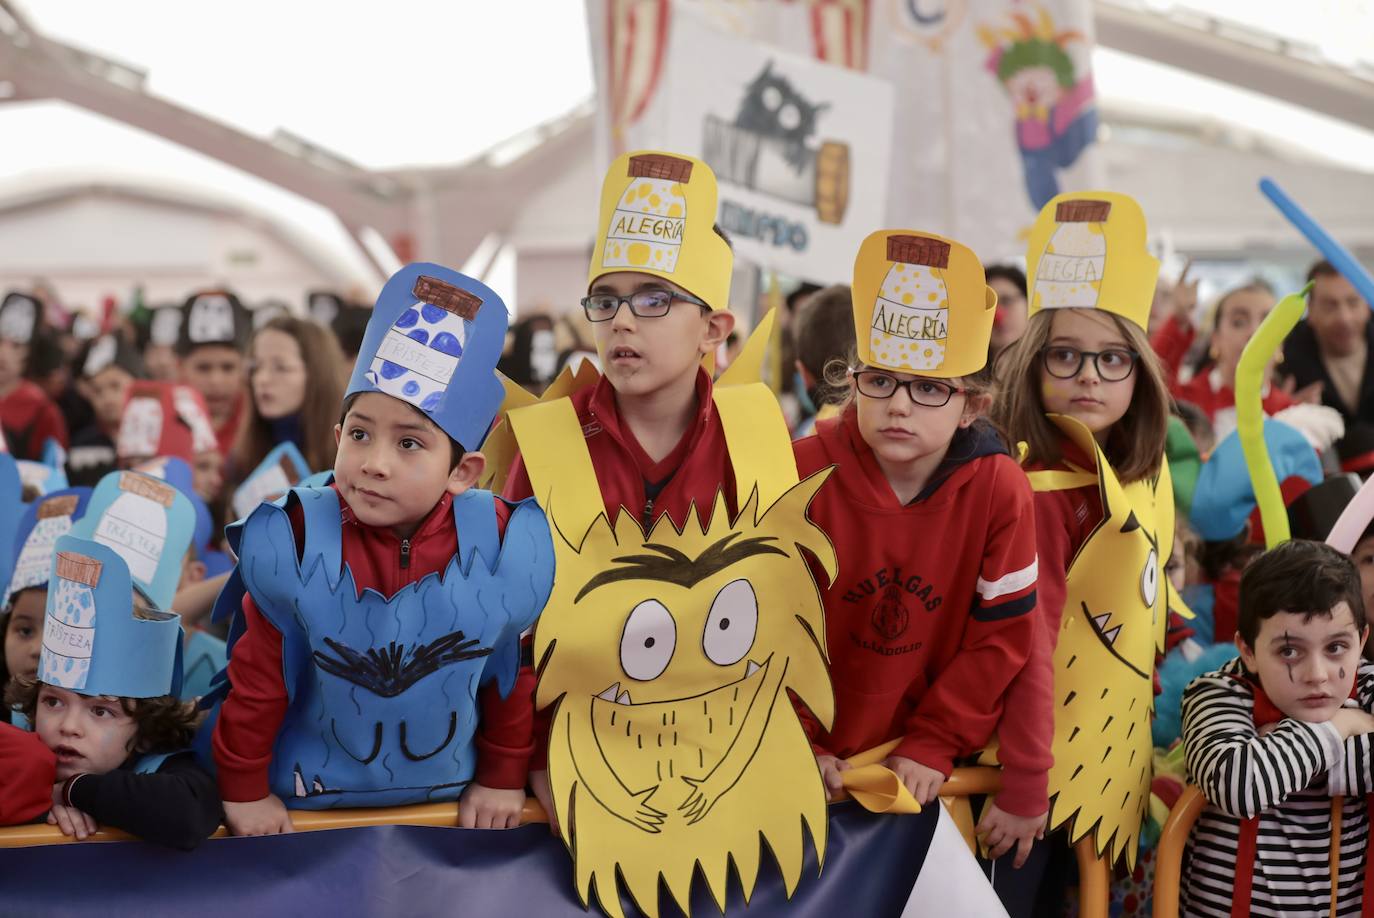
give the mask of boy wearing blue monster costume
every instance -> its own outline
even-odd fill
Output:
[[[460,798],[461,825],[502,828],[519,822],[531,744],[529,704],[505,703],[519,668],[519,639],[543,607],[552,584],[553,560],[548,524],[533,502],[509,504],[473,487],[486,463],[477,451],[505,394],[495,372],[509,318],[504,304],[493,291],[473,279],[436,265],[410,265],[391,278],[377,302],[344,400],[332,486],[295,489],[228,530],[240,559],[215,613],[234,612],[227,686],[210,741],[229,828],[237,834],[272,834],[293,829],[287,808],[393,805]]]

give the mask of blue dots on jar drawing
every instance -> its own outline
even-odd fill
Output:
[[[431,347],[441,352],[449,355],[455,357],[461,356],[463,349],[461,343],[455,335],[450,332],[444,331],[435,335]]]
[[[429,335],[428,331],[421,329],[415,329],[408,334],[410,338],[422,344],[427,344],[429,340]]]
[[[403,395],[407,397],[415,397],[421,390],[421,385],[414,379],[408,381],[403,385],[402,390]]]
[[[406,310],[396,321],[395,327],[404,329],[414,327],[418,322],[420,318],[420,312],[413,308]]]
[[[381,378],[389,380],[396,379],[408,372],[406,368],[387,360],[383,360],[380,372]]]
[[[420,407],[422,411],[431,412],[437,409],[441,400],[443,393],[442,391],[435,391],[430,394],[421,402]]]
[[[443,308],[430,304],[421,304],[421,310],[424,320],[429,324],[436,324],[448,314]]]

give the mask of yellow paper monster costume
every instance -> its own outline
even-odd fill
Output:
[[[1155,655],[1163,652],[1169,608],[1189,614],[1161,573],[1173,546],[1174,504],[1167,460],[1156,477],[1122,485],[1091,432],[1072,417],[1050,416],[1066,440],[1091,459],[1091,467],[1029,472],[1036,491],[1055,491],[1097,484],[1104,516],[1073,557],[1066,578],[1066,596],[1054,653],[1054,764],[1049,775],[1050,829],[1067,826],[1071,844],[1092,832],[1098,853],[1134,866],[1142,823],[1148,811],[1152,763],[1153,674]],[[1049,308],[1099,309],[1146,329],[1159,263],[1147,252],[1144,215],[1133,198],[1110,192],[1079,192],[1057,196],[1042,210],[1031,233],[1028,255],[1029,314]]]
[[[762,840],[777,860],[789,895],[799,881],[805,846],[803,824],[823,860],[827,830],[826,796],[815,759],[787,693],[795,692],[826,725],[833,717],[821,599],[801,549],[813,554],[832,578],[836,559],[827,537],[806,518],[806,508],[829,470],[798,482],[785,425],[771,392],[760,383],[737,384],[727,375],[714,390],[743,506],[732,516],[721,491],[710,505],[693,507],[680,531],[665,514],[645,533],[633,512],[608,520],[575,412],[567,399],[527,406],[509,415],[534,491],[553,523],[557,568],[553,592],[534,633],[538,707],[555,706],[549,744],[549,779],[561,833],[573,856],[576,888],[585,905],[592,891],[607,914],[621,916],[617,875],[641,912],[657,915],[659,876],[684,910],[698,867],[722,910],[732,862],[747,899],[758,876]],[[761,327],[736,365],[741,373],[758,364],[768,327]]]

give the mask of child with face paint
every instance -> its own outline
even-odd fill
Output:
[[[1241,657],[1191,683],[1183,695],[1183,731],[1190,781],[1203,789],[1208,803],[1193,829],[1182,885],[1181,908],[1184,914],[1222,917],[1257,914],[1368,914],[1368,887],[1367,838],[1369,822],[1366,798],[1373,790],[1374,666],[1361,660],[1361,650],[1368,633],[1359,576],[1350,560],[1325,544],[1293,539],[1252,561],[1241,580],[1239,624],[1235,639]],[[1333,837],[1334,797],[1341,797],[1339,838]],[[1331,877],[1332,848],[1340,869]]]
[[[153,842],[188,850],[215,831],[222,815],[213,780],[198,764],[189,747],[198,717],[193,705],[179,700],[181,673],[181,631],[175,614],[156,610],[135,587],[121,556],[106,545],[65,535],[58,540],[53,562],[54,589],[49,592],[42,649],[36,678],[13,679],[5,695],[6,705],[16,707],[35,726],[32,733],[0,724],[0,825],[22,824],[43,818],[77,840],[84,840],[105,824]]]
[[[1071,843],[1092,832],[1108,858],[1134,860],[1142,817],[1148,805],[1150,769],[1127,766],[1131,759],[1151,761],[1149,717],[1155,656],[1163,651],[1168,605],[1180,606],[1162,572],[1173,547],[1173,498],[1164,456],[1169,402],[1168,389],[1145,334],[1159,263],[1146,252],[1144,216],[1133,199],[1109,192],[1082,192],[1058,196],[1043,209],[1032,232],[1028,251],[1029,317],[1024,335],[1000,356],[1000,388],[992,419],[1023,449],[1022,460],[1035,490],[1040,605],[1044,624],[1027,663],[1010,688],[998,734],[1001,749],[1016,749],[1016,761],[1004,762],[1003,786],[1053,804],[1047,828],[1068,827]],[[1101,745],[1093,755],[1074,742],[1092,724]],[[1020,820],[1010,830],[1019,839],[1042,830],[1043,826]],[[1101,787],[1110,780],[1120,790],[1104,797]],[[1035,899],[1034,883],[1015,898]]]
[[[830,792],[840,791],[845,758],[898,737],[902,739],[886,762],[922,804],[933,801],[956,760],[985,746],[1001,716],[1003,694],[1023,664],[1040,625],[1036,604],[1036,539],[1031,486],[995,430],[980,416],[991,402],[987,354],[997,299],[972,251],[956,242],[914,231],[879,231],[866,239],[855,263],[852,316],[858,358],[849,374],[850,397],[838,418],[818,421],[815,434],[793,444],[801,476],[835,465],[834,480],[819,492],[809,511],[837,547],[840,574],[824,593],[830,666],[836,701],[834,728],[827,732],[809,717],[804,719]],[[994,857],[1014,851],[1016,867],[1025,860],[1036,831],[1019,831],[1017,825],[1044,821],[1045,800],[1010,786],[996,801],[983,828]],[[1016,761],[1017,750],[1004,745],[1004,763]]]

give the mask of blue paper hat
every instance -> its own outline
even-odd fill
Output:
[[[12,571],[3,598],[3,605],[8,606],[15,594],[23,590],[48,585],[51,568],[51,562],[57,539],[70,532],[76,520],[84,514],[91,492],[91,488],[74,488],[51,494],[34,501],[23,513],[14,537],[14,548]]]
[[[478,447],[484,438],[506,394],[495,370],[504,345],[509,318],[505,304],[495,292],[480,282],[443,266],[422,263],[409,265],[392,276],[381,292],[371,316],[346,394],[381,392],[411,404],[424,413],[452,439],[472,450]]]
[[[1240,535],[1257,503],[1238,433],[1234,431],[1218,445],[1201,469],[1194,491],[1189,520],[1193,528],[1205,541],[1224,541]],[[1305,437],[1291,426],[1266,417],[1263,426],[1264,441],[1279,484],[1293,477],[1300,477],[1312,485],[1320,484],[1323,475],[1320,459]]]
[[[59,538],[52,564],[38,677],[41,682],[82,694],[140,698],[179,694],[182,681],[182,631],[179,616],[158,610],[143,613],[146,617],[134,618],[133,581],[123,559],[113,549],[98,543],[68,535]]]
[[[134,471],[119,471],[108,474],[98,483],[91,496],[84,515],[72,529],[72,536],[95,541],[120,554],[134,583],[158,609],[169,609],[181,575],[184,559],[191,542],[195,526],[195,512],[186,496],[168,483]]]
[[[33,487],[39,495],[48,495],[65,488],[69,485],[64,466],[54,466],[43,462],[28,460],[17,460],[16,465],[23,487]]]
[[[196,549],[197,559],[203,561],[213,536],[213,521],[207,505],[194,489],[193,471],[187,462],[177,457],[159,457],[137,465],[134,470],[154,478],[166,481],[188,498],[195,512],[196,517],[192,543]]]
[[[275,499],[310,475],[308,464],[294,443],[288,441],[280,444],[268,453],[260,465],[246,478],[233,495],[231,507],[235,520],[244,518],[261,503]]]
[[[23,506],[22,497],[22,484],[19,476],[17,464],[12,455],[7,452],[0,451],[0,506],[7,506],[13,508],[10,513],[0,514],[0,583],[9,584],[17,544],[17,533],[22,517],[18,509]],[[0,435],[0,449],[3,449],[3,435]]]

